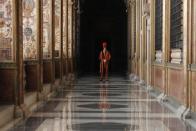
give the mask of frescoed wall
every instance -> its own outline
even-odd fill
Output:
[[[55,57],[60,57],[61,43],[61,37],[60,39],[61,35],[60,37],[61,27],[61,0],[55,0]]]
[[[37,58],[37,40],[36,35],[37,27],[36,27],[37,25],[36,20],[37,22],[36,9],[36,4],[37,0],[23,0],[22,4],[23,8],[23,54],[24,60],[33,60]]]
[[[0,0],[0,62],[13,61],[13,21],[13,1],[11,0]]]
[[[50,46],[52,46],[51,39],[52,35],[51,37],[51,0],[43,0],[43,57],[44,59],[48,59],[51,58],[51,53],[52,55],[51,51],[52,47]]]

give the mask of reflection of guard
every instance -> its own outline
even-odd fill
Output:
[[[103,42],[102,47],[103,45],[103,50],[101,51],[99,55],[100,65],[100,76],[101,74],[100,78],[101,82],[105,73],[105,79],[108,80],[108,65],[111,58],[111,54],[110,53],[107,49],[107,43],[105,42]]]
[[[108,93],[107,86],[105,85],[101,85],[100,92],[100,98],[99,107],[102,111],[102,118],[104,123],[106,116],[106,111],[110,109],[111,107],[111,105],[108,101]]]

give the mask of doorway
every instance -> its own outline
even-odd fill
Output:
[[[77,71],[79,75],[95,74],[99,74],[99,61],[98,57],[102,47],[101,43],[104,41],[108,43],[108,50],[111,52],[112,58],[110,62],[109,70],[110,74],[126,74],[128,70],[128,62],[127,55],[128,57],[127,38],[127,15],[126,8],[125,4],[123,0],[86,0],[81,0],[80,3],[81,7],[80,12],[81,12],[80,17],[80,40],[78,48],[78,53]]]

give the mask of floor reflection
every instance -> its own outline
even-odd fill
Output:
[[[106,115],[106,111],[110,109],[111,105],[108,101],[108,97],[107,99],[108,95],[108,91],[107,87],[108,89],[108,84],[101,84],[100,87],[100,101],[98,105],[98,107],[102,112],[102,122],[105,122]]]
[[[176,115],[166,108],[159,104],[157,100],[151,96],[142,88],[136,83],[130,82],[123,78],[119,77],[112,77],[109,83],[99,83],[98,79],[94,77],[90,77],[78,80],[73,89],[69,89],[65,88],[60,90],[56,96],[50,99],[34,113],[33,113],[31,117],[21,123],[16,125],[11,131],[196,131],[196,130],[182,121],[176,117]]]

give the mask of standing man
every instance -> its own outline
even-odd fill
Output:
[[[104,80],[103,79],[104,73],[105,75],[105,80],[108,81],[108,68],[109,62],[111,58],[111,54],[110,53],[107,49],[107,43],[105,42],[102,43],[103,49],[100,53],[99,55],[100,65],[100,81]]]

